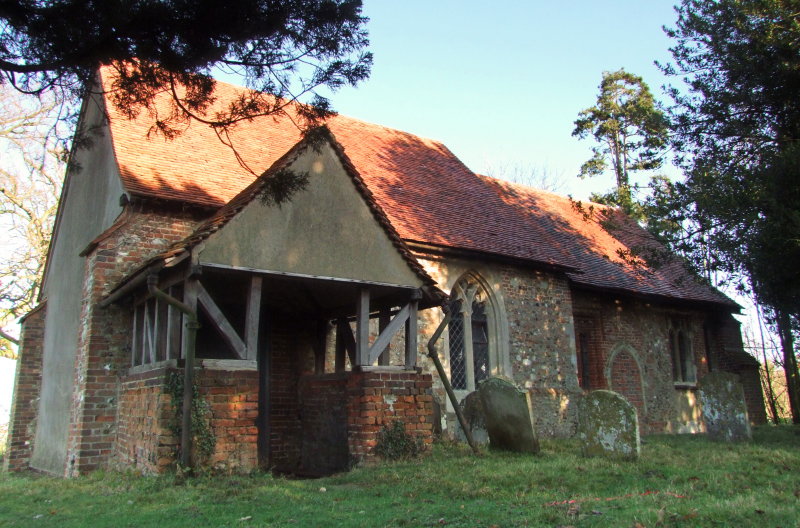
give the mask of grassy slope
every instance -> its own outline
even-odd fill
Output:
[[[321,526],[593,526],[638,527],[668,526],[797,527],[800,522],[800,428],[759,428],[752,443],[739,445],[711,443],[700,437],[647,437],[640,462],[630,463],[580,458],[575,441],[546,441],[540,457],[493,452],[477,460],[460,447],[439,446],[424,460],[382,465],[320,480],[287,480],[266,475],[201,477],[176,486],[174,476],[148,477],[109,473],[71,480],[0,474],[0,526],[116,527],[133,526],[186,527]],[[550,505],[571,498],[580,502]]]

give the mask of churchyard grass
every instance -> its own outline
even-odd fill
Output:
[[[100,472],[70,481],[34,475],[0,474],[0,527],[257,527],[280,526],[408,527],[427,526],[474,527],[544,526],[607,527],[798,527],[800,522],[800,429],[792,426],[756,428],[753,442],[735,445],[710,442],[700,436],[658,436],[645,438],[640,461],[622,462],[580,457],[578,444],[572,440],[544,440],[540,456],[493,452],[477,459],[461,446],[439,445],[423,459],[382,464],[323,479],[295,480],[260,474],[245,476],[206,475],[181,482],[175,475],[143,477],[130,473]]]

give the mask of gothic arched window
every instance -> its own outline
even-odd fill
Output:
[[[451,384],[454,390],[474,391],[479,382],[487,378],[494,373],[499,373],[504,370],[500,354],[503,341],[497,337],[500,333],[498,325],[503,323],[496,313],[496,309],[485,288],[474,276],[468,275],[458,281],[452,290],[449,304],[451,316],[448,332],[449,342],[449,360]]]
[[[671,324],[669,331],[669,346],[672,364],[673,379],[676,384],[692,384],[697,381],[695,358],[692,345],[691,335],[688,329],[689,325],[684,321],[674,320]]]

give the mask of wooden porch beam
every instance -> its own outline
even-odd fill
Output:
[[[406,304],[400,311],[390,322],[385,329],[378,337],[369,350],[369,358],[368,365],[372,365],[387,347],[393,337],[403,326],[409,316],[410,307]]]
[[[199,281],[197,283],[198,295],[197,299],[200,305],[206,313],[211,319],[218,330],[234,351],[239,359],[247,359],[247,347],[208,292]]]
[[[141,344],[141,338],[140,334],[141,330],[141,325],[139,322],[139,306],[134,306],[133,313],[133,336],[131,360],[131,366],[134,367],[137,365],[137,355],[139,352]]]

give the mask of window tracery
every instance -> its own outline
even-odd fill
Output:
[[[452,289],[449,306],[452,316],[448,329],[449,343],[449,360],[451,383],[454,390],[473,391],[479,382],[504,370],[501,358],[502,341],[499,337],[498,324],[506,324],[497,313],[497,308],[485,288],[471,273],[460,279]]]

